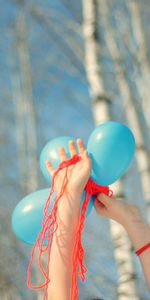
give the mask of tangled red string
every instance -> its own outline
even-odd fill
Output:
[[[47,291],[48,285],[50,281],[49,274],[49,269],[51,249],[54,234],[58,227],[57,218],[57,214],[58,204],[66,188],[68,181],[67,175],[69,166],[75,164],[81,160],[80,156],[76,154],[71,158],[61,163],[58,168],[55,172],[52,181],[52,186],[44,208],[44,213],[42,223],[42,228],[34,245],[31,252],[31,257],[29,265],[27,271],[27,284],[28,288],[33,289],[39,289],[44,288],[44,293],[43,300],[47,300]],[[92,195],[96,195],[101,192],[111,197],[113,192],[107,187],[98,185],[90,178],[84,188],[86,192],[84,201],[82,207],[78,226],[75,238],[75,245],[73,250],[72,261],[73,268],[71,285],[70,300],[78,300],[78,286],[77,279],[80,275],[81,280],[85,282],[85,274],[87,270],[83,263],[84,257],[84,249],[81,241],[84,224],[86,213],[87,208]],[[34,258],[36,248],[39,252],[38,263],[39,268],[45,279],[45,282],[41,284],[36,286],[31,284],[31,270]],[[48,213],[51,197],[54,191],[55,178],[61,169],[66,168],[60,194],[55,197],[54,204],[52,211]],[[47,252],[47,258],[46,269],[45,271],[42,262],[42,255]],[[48,242],[45,247],[45,241]]]

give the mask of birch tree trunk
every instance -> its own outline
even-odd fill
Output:
[[[140,71],[137,75],[141,72],[143,76],[136,76],[136,85],[140,95],[143,102],[143,103],[148,104],[147,99],[149,99],[150,95],[150,87],[149,83],[150,79],[150,65],[148,57],[148,51],[147,42],[145,36],[145,30],[142,25],[142,22],[140,14],[140,3],[137,2],[139,1],[131,0],[133,1],[128,1],[128,6],[131,17],[131,24],[135,41],[137,45],[137,49],[136,54],[132,54],[136,57],[136,63],[138,64]],[[150,126],[149,118],[150,112],[150,105],[146,105],[147,108],[145,112],[146,114],[147,124],[148,122]],[[141,110],[136,107],[135,107],[137,114],[138,118],[140,118]],[[146,129],[143,122],[141,122],[141,129],[144,131],[142,132],[147,131],[147,127]],[[142,107],[142,102],[141,104],[141,109]],[[146,99],[146,103],[144,100],[145,99]]]
[[[26,142],[25,135],[26,137],[25,130],[25,126],[24,121],[25,115],[24,117],[25,112],[24,107],[24,102],[22,97],[21,86],[19,75],[16,65],[16,51],[11,51],[11,53],[9,56],[9,62],[8,62],[10,67],[13,71],[13,76],[11,76],[11,86],[12,98],[14,103],[16,116],[16,138],[18,155],[19,175],[20,180],[19,185],[24,195],[26,192],[26,184],[27,164],[23,162],[27,161],[26,160]]]
[[[107,32],[107,36],[106,38],[107,42],[107,46],[111,55],[115,63],[116,77],[120,92],[121,98],[123,101],[125,109],[127,122],[132,129],[134,133],[136,140],[137,145],[136,156],[137,173],[141,174],[140,175],[141,185],[145,201],[148,205],[146,210],[146,204],[144,203],[142,204],[145,216],[149,210],[150,188],[150,178],[149,165],[148,152],[144,140],[144,138],[140,119],[138,116],[137,111],[135,106],[136,100],[131,92],[131,87],[129,88],[124,69],[120,62],[122,61],[122,57],[115,41],[115,34],[109,22],[109,17],[110,13],[108,10],[108,5],[107,1],[101,1],[101,8],[103,12],[103,22],[105,26]],[[141,294],[141,291],[138,292]],[[138,285],[137,288],[138,291]]]
[[[142,123],[137,113],[136,106],[136,100],[131,92],[131,88],[129,88],[125,73],[124,67],[121,65],[122,57],[115,41],[115,34],[109,22],[108,14],[109,16],[108,5],[107,0],[105,1],[101,0],[101,6],[103,13],[103,21],[105,25],[107,32],[107,46],[111,55],[111,56],[115,63],[116,76],[118,84],[121,97],[123,104],[125,108],[127,122],[132,129],[135,135],[137,148],[136,153],[136,159],[138,170],[141,174],[140,178],[145,200],[147,201],[147,204],[149,204],[150,194],[150,165],[149,160],[148,151],[145,144],[142,128]]]
[[[19,60],[20,77],[20,81],[17,75],[12,79],[14,99],[16,103],[16,109],[18,132],[18,153],[19,151],[21,177],[20,179],[23,193],[30,193],[38,188],[37,163],[37,153],[36,130],[36,121],[34,104],[33,100],[32,81],[29,52],[27,38],[28,40],[27,30],[27,26],[25,16],[22,9],[21,9],[17,17],[15,30],[15,34],[16,48]],[[35,294],[36,299],[42,299],[43,291],[39,291]],[[35,276],[38,283],[40,275],[39,272],[36,272]]]
[[[98,2],[95,0],[88,0],[90,1],[83,0],[83,32],[85,43],[85,62],[87,77],[89,82],[90,88],[90,92],[92,99],[93,113],[96,125],[107,121],[111,119],[110,110],[111,101],[106,93],[102,76],[101,66],[99,61],[100,53],[100,45],[98,35],[98,23],[97,18],[98,6]],[[112,221],[111,222],[111,231],[115,246],[115,257],[117,261],[118,265],[119,286],[118,287],[118,300],[125,300],[129,299],[136,300],[138,299],[136,291],[135,279],[135,275],[133,263],[131,253],[131,245],[129,241],[126,233],[122,227],[118,224]],[[121,180],[116,183],[118,184],[113,185],[111,189],[115,190],[116,197],[122,196],[124,199],[124,194]],[[105,2],[105,1],[100,1],[101,4]]]
[[[37,170],[37,159],[36,155],[37,151],[36,134],[36,127],[35,112],[33,100],[32,85],[32,80],[30,64],[29,51],[27,41],[27,33],[26,22],[24,14],[21,8],[17,18],[16,25],[16,46],[18,54],[21,78],[22,94],[21,93],[22,103],[22,110],[24,110],[24,124],[26,132],[26,140],[27,162],[27,174],[26,172],[27,178],[26,182],[27,186],[27,192],[34,191],[37,187],[38,183]]]

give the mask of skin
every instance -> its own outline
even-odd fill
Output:
[[[77,139],[78,150],[82,160],[75,165],[69,166],[68,171],[68,175],[69,181],[65,191],[59,203],[58,210],[58,227],[53,240],[51,251],[51,259],[49,269],[51,281],[48,286],[48,300],[54,300],[58,299],[65,300],[70,300],[70,292],[72,273],[72,256],[74,244],[75,236],[77,228],[79,221],[81,198],[82,193],[85,186],[90,176],[91,172],[91,161],[89,157],[81,139]],[[58,173],[56,178],[55,185],[55,190],[58,195],[60,193],[60,189],[65,172],[65,168]],[[71,157],[78,152],[73,141],[69,142],[70,155]],[[61,161],[67,160],[66,154],[64,149],[60,147],[59,152]],[[45,162],[48,170],[52,176],[55,171],[50,161]]]
[[[74,246],[75,236],[79,221],[81,200],[82,193],[87,182],[91,175],[92,163],[90,158],[81,139],[77,139],[78,151],[82,159],[74,165],[68,167],[68,176],[69,180],[66,188],[58,206],[58,227],[56,232],[55,232],[51,249],[51,258],[49,266],[50,282],[48,286],[48,300],[54,300],[58,299],[65,300],[70,300],[70,293],[72,273],[72,255]],[[150,241],[150,229],[143,219],[138,208],[129,204],[116,200],[115,198],[111,199],[103,194],[99,194],[95,201],[94,206],[98,215],[112,219],[118,222],[126,229],[136,251],[137,250]],[[140,259],[149,290],[150,290],[150,268],[148,267],[150,259],[150,248],[140,255]],[[59,195],[65,172],[65,168],[58,173],[55,182],[55,190],[57,195]],[[77,150],[74,141],[69,141],[70,156],[77,154]],[[50,161],[46,161],[46,165],[49,172],[53,177],[55,170]],[[61,162],[67,159],[64,148],[60,148],[59,153]]]
[[[122,201],[118,200],[114,198],[110,198],[103,194],[99,194],[94,204],[96,211],[100,216],[109,218],[114,220],[122,225],[125,229],[126,230],[136,252],[138,250],[145,245],[150,242],[150,229],[148,224],[144,220],[138,207],[134,205],[131,205]],[[142,253],[141,253],[139,257],[143,270],[149,291],[150,291],[150,270],[149,266],[150,258],[150,246],[149,248]]]

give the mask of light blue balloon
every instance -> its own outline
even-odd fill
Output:
[[[129,128],[125,125],[120,123],[110,121],[112,122],[107,122],[100,125],[95,128],[91,134],[88,140],[87,150],[89,155],[92,160],[92,171],[91,178],[98,184],[103,186],[112,184],[123,175],[126,171],[130,164],[133,159],[135,150],[135,140],[133,134]]]
[[[30,194],[26,196],[18,203],[13,212],[12,217],[12,228],[17,237],[21,240],[28,244],[34,245],[41,229],[42,227],[43,211],[48,197],[50,192],[50,188],[39,190]],[[86,218],[90,213],[91,212],[93,205],[94,199],[95,198],[91,197],[87,210],[86,214]],[[52,209],[53,205],[54,205],[55,193],[54,193],[51,198],[51,202],[49,210],[49,214]],[[82,203],[83,203],[84,198],[85,194],[85,190],[82,195]],[[46,238],[44,244],[46,245]],[[82,208],[82,204],[81,205]]]
[[[60,163],[60,159],[58,150],[60,147],[64,147],[67,157],[70,158],[70,154],[68,142],[70,141],[68,140],[73,140],[75,143],[76,145],[76,140],[74,137],[70,136],[62,136],[55,138],[48,142],[44,147],[41,153],[40,158],[40,166],[42,173],[47,180],[49,182],[53,181],[52,180],[51,176],[48,171],[46,167],[45,162],[46,160],[50,160],[53,165],[55,169],[57,169]]]

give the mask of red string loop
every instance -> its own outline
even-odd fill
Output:
[[[112,193],[112,189],[111,191],[108,186],[101,186],[99,185],[90,178],[89,179],[84,189],[85,189],[88,194],[92,195],[96,195],[100,193],[103,193],[111,197],[112,197],[113,191]]]

